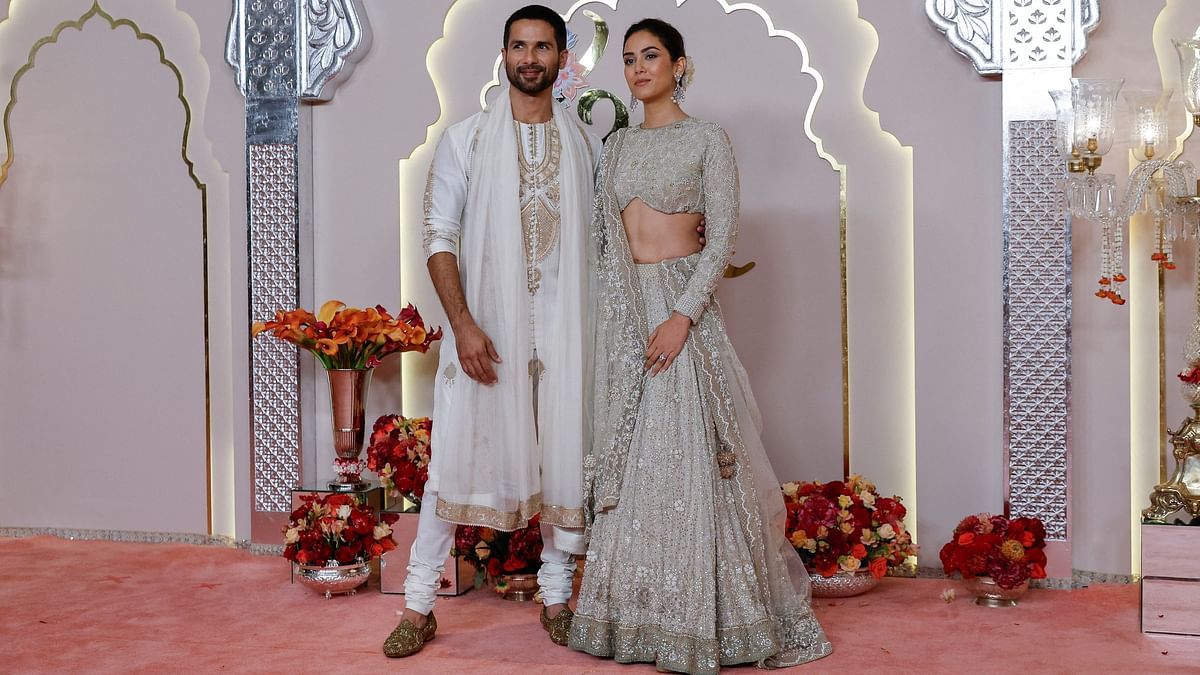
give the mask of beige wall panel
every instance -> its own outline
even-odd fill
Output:
[[[235,270],[244,266],[244,244],[231,243],[231,211],[242,211],[243,200],[230,200],[230,177],[216,157],[244,162],[241,102],[232,83],[225,83],[210,125],[208,99],[213,64],[221,64],[229,8],[221,3],[195,3],[196,21],[170,0],[107,0],[96,13],[90,0],[0,2],[0,100],[7,106],[14,75],[28,61],[34,44],[61,24],[87,17],[82,30],[68,27],[37,52],[35,65],[19,78],[4,139],[15,148],[9,173],[0,190],[0,333],[12,348],[0,365],[4,407],[0,408],[0,526],[209,533],[209,446],[213,478],[212,532],[235,535],[238,456],[245,460],[245,417],[244,366],[236,374],[234,342],[246,340],[244,295]],[[207,197],[208,290],[205,294],[205,193]],[[54,499],[46,500],[46,480],[54,486]]]
[[[1137,218],[1127,254],[1131,293],[1130,304],[1120,307],[1094,297],[1100,266],[1100,224],[1077,219],[1073,223],[1072,437],[1074,442],[1072,487],[1073,567],[1109,573],[1128,573],[1135,570],[1131,522],[1148,502],[1147,496],[1157,477],[1158,430],[1157,343],[1157,301],[1153,288],[1155,272],[1148,259],[1150,252],[1146,220]],[[1088,53],[1073,70],[1076,77],[1125,78],[1125,88],[1161,88],[1159,69],[1154,51],[1153,28],[1163,2],[1105,3],[1101,23],[1089,40]],[[1129,118],[1124,100],[1117,101],[1117,138],[1100,171],[1115,174],[1121,195],[1130,169],[1127,136]],[[1131,459],[1131,444],[1140,448],[1144,473],[1154,472],[1153,481],[1137,495],[1132,492],[1130,475],[1139,469]],[[1186,275],[1185,264],[1171,276]]]
[[[998,512],[1003,509],[1002,258],[1002,138],[1000,129],[1001,81],[980,77],[930,24],[919,3],[899,3],[888,0],[859,0],[860,14],[879,30],[879,46],[864,93],[867,104],[880,112],[883,124],[913,146],[915,227],[917,499],[921,506],[917,525],[923,547],[921,563],[936,566],[938,549],[964,515],[984,511]]]
[[[37,66],[19,82],[18,102],[10,119],[15,159],[3,189],[4,217],[10,240],[3,293],[4,341],[9,345],[1,376],[6,383],[21,383],[22,393],[0,411],[5,435],[0,511],[11,525],[206,532],[207,526],[205,416],[204,312],[201,197],[179,152],[185,114],[178,98],[176,75],[160,64],[155,46],[135,39],[128,28],[113,31],[104,21],[91,21],[81,31],[69,30],[37,54]],[[56,509],[45,509],[46,481],[52,482]]]

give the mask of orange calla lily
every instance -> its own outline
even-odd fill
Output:
[[[396,319],[381,306],[364,308],[348,307],[342,301],[333,300],[323,304],[316,316],[306,310],[276,311],[273,320],[253,323],[251,329],[253,337],[269,331],[275,338],[295,344],[313,353],[326,368],[371,368],[379,364],[381,359],[393,353],[407,351],[426,352],[431,344],[442,337],[441,329],[429,333],[415,307],[409,304]]]
[[[336,300],[330,300],[323,304],[320,309],[317,316],[317,320],[328,325],[333,321],[338,311],[346,306],[343,302]]]

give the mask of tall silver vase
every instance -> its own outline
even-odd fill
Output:
[[[365,432],[365,402],[373,369],[327,369],[331,405],[334,446],[336,457],[335,462],[338,478],[328,484],[330,489],[341,491],[355,491],[367,489],[368,484],[360,478],[362,467],[359,458],[363,447]]]

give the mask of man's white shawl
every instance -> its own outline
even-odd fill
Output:
[[[581,460],[591,443],[592,319],[595,310],[590,281],[593,253],[589,232],[593,201],[593,151],[579,122],[555,104],[553,118],[560,140],[560,232],[556,308],[546,320],[546,338],[537,352],[546,369],[540,387],[539,428],[535,428],[529,364],[532,354],[525,256],[520,206],[517,138],[508,90],[504,90],[490,110],[479,115],[459,245],[458,260],[465,297],[475,321],[492,340],[503,362],[494,365],[499,382],[484,386],[465,375],[458,360],[454,336],[448,332],[443,343],[436,383],[429,490],[438,492],[436,514],[445,521],[510,530],[522,528],[536,512],[545,523],[570,528],[583,527]]]

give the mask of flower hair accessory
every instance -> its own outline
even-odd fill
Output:
[[[691,56],[685,56],[685,70],[682,76],[682,80],[679,84],[685,89],[690,87],[693,81],[695,70],[694,61]]]

